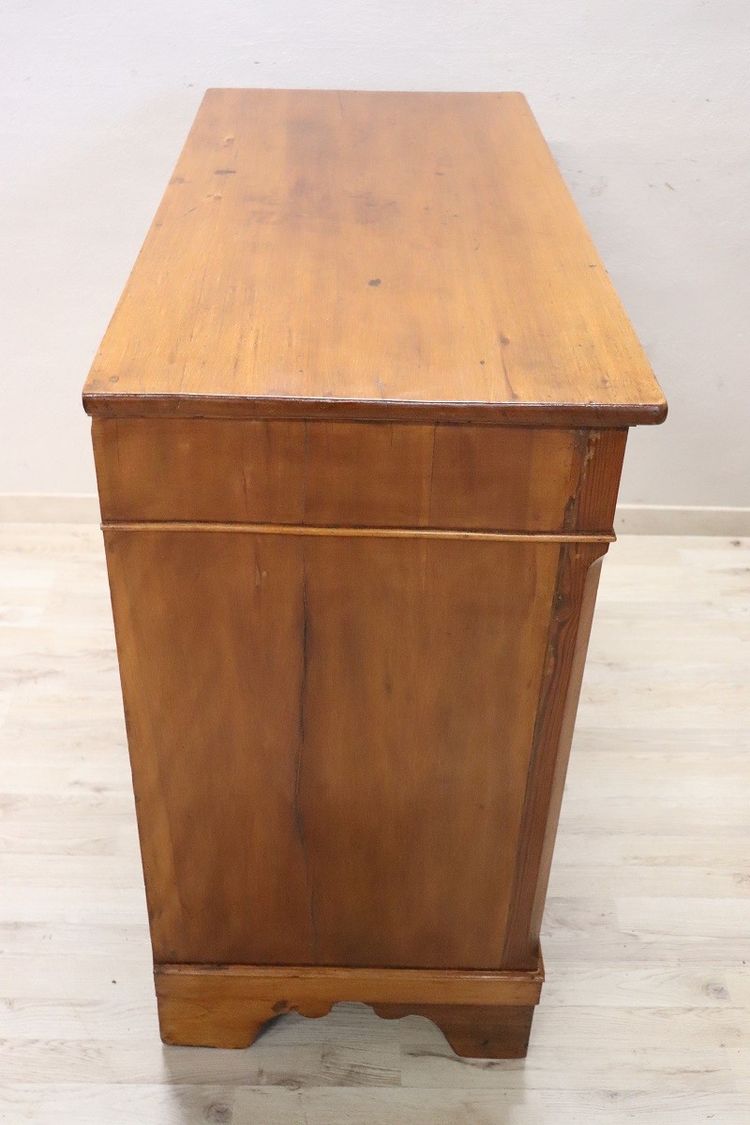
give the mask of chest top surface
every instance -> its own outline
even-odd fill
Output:
[[[522,94],[455,94],[209,89],[88,377],[83,398],[89,414],[111,416],[283,417],[458,421],[567,425],[620,426],[661,421],[667,412],[664,397]]]

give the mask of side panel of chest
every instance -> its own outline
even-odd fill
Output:
[[[497,965],[503,943],[560,549],[557,544],[233,533],[109,530],[106,538],[157,961],[488,967]]]
[[[97,419],[92,426],[103,521],[183,521],[365,527],[397,527],[566,533],[611,531],[614,495],[608,481],[603,496],[601,471],[622,456],[626,431],[539,429],[512,427],[196,419]]]
[[[625,433],[325,423],[134,420],[95,422],[95,451],[155,958],[160,963],[527,969],[538,962],[538,928],[570,733],[564,725],[582,668],[574,665],[587,572],[608,545]]]

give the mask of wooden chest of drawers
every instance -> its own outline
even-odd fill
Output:
[[[207,95],[86,384],[83,401],[90,412],[147,894],[162,1036],[168,1043],[247,1046],[266,1022],[290,1008],[315,1017],[340,1000],[362,1000],[386,1017],[420,1012],[434,1019],[461,1055],[523,1056],[542,981],[539,928],[600,562],[609,545],[627,427],[664,419],[665,402],[522,96],[217,90]]]

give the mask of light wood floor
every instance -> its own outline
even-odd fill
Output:
[[[163,1048],[158,1037],[151,983],[146,920],[105,576],[98,529],[84,526],[4,525],[0,535],[0,1121],[44,1125],[185,1125],[232,1122],[265,1125],[455,1125],[596,1125],[636,1121],[643,1125],[748,1125],[750,1106],[750,540],[628,538],[612,547],[605,568],[544,927],[547,983],[525,1063],[457,1060],[436,1028],[417,1018],[382,1022],[363,1006],[342,1006],[320,1021],[285,1016],[248,1052]]]

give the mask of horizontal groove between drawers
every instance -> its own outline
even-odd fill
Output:
[[[134,532],[189,532],[244,533],[264,535],[358,538],[414,538],[487,541],[534,541],[558,543],[585,542],[615,542],[615,533],[551,533],[528,531],[501,532],[458,529],[320,526],[246,523],[227,523],[203,521],[105,521],[100,525],[103,531],[112,530]]]

